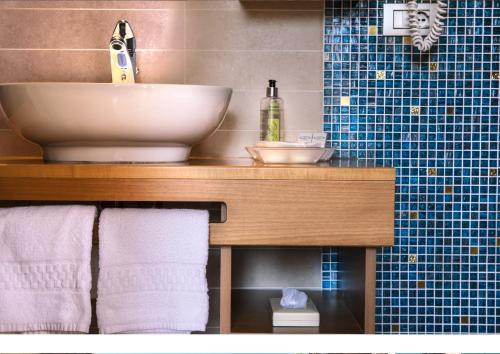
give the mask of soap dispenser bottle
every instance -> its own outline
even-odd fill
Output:
[[[261,100],[260,111],[261,126],[260,131],[260,139],[263,141],[280,141],[283,136],[283,110],[284,102],[278,95],[278,89],[276,86],[276,80],[269,80],[269,85],[266,91],[266,96]]]

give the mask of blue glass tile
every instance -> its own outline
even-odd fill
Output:
[[[499,99],[500,78],[500,1],[450,1],[445,33],[429,54],[421,54],[400,37],[383,36],[381,27],[384,1],[378,0],[327,0],[325,5],[324,78],[324,126],[328,133],[328,145],[340,147],[339,157],[369,158],[396,168],[395,229],[395,246],[382,248],[377,252],[376,311],[376,332],[381,333],[498,333],[500,309],[500,256],[499,252],[500,206]],[[322,262],[322,284],[325,289],[342,288],[342,271],[335,248],[324,248]],[[350,107],[340,106],[340,96],[350,96]],[[369,26],[377,26],[378,35],[370,34]]]

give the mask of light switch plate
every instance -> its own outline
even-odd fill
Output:
[[[392,36],[410,36],[408,17],[408,11],[406,3],[401,4],[384,4],[383,23],[383,35]],[[419,3],[417,8],[419,12],[422,12],[421,31],[421,35],[427,35],[436,15],[437,4]]]

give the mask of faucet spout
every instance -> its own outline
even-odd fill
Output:
[[[116,25],[109,46],[111,64],[112,80],[113,83],[135,83],[135,77],[137,73],[136,60],[136,43],[134,34],[128,22],[124,20],[119,20]]]

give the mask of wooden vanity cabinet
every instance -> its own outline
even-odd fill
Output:
[[[254,333],[287,331],[272,327],[268,298],[280,295],[272,291],[245,291],[231,289],[232,247],[259,246],[338,246],[342,278],[340,290],[310,293],[321,313],[321,326],[315,330],[321,333],[373,333],[375,324],[375,289],[376,247],[393,245],[394,197],[395,172],[393,168],[378,167],[366,161],[340,160],[318,165],[261,165],[245,159],[232,161],[194,160],[184,164],[161,165],[145,164],[49,164],[36,160],[19,160],[3,158],[0,162],[0,200],[7,202],[199,202],[213,202],[222,204],[226,213],[222,218],[225,222],[210,224],[210,245],[221,246],[220,303],[220,333],[242,332]]]

